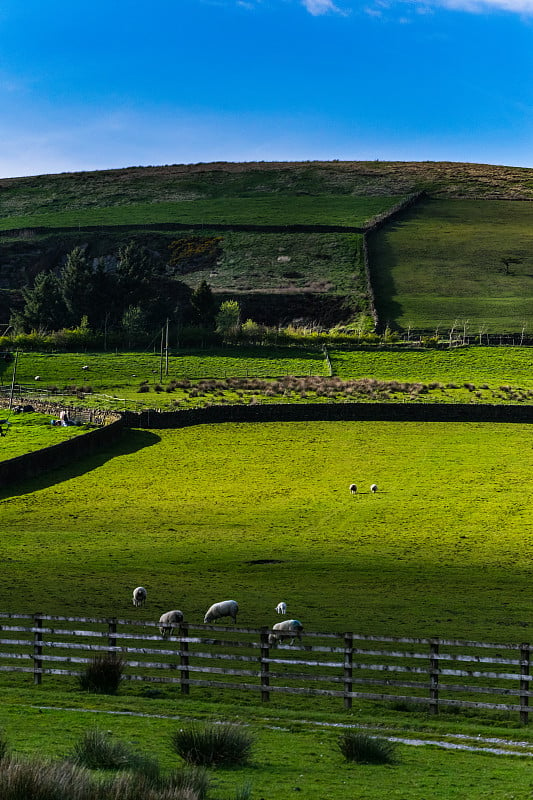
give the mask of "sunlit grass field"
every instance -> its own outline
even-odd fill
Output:
[[[63,427],[51,425],[52,416],[38,413],[27,413],[13,414],[7,409],[0,409],[1,426],[3,434],[0,438],[0,460],[5,460],[37,450],[57,444],[87,431],[86,427],[71,426]]]
[[[22,486],[5,489],[2,494],[3,608],[10,611],[83,614],[89,605],[94,615],[131,615],[131,587],[145,584],[151,601],[139,615],[150,620],[169,608],[180,607],[190,621],[202,621],[206,608],[217,599],[233,597],[241,603],[241,624],[254,627],[274,622],[274,605],[285,598],[290,612],[311,629],[421,636],[440,635],[504,641],[526,640],[531,623],[531,546],[528,539],[533,507],[528,486],[532,485],[531,433],[527,425],[355,422],[201,426],[180,430],[130,432],[116,448]],[[354,481],[361,491],[353,498],[347,489]],[[380,488],[375,496],[368,491],[374,481]]]
[[[274,225],[279,226],[304,224],[309,225],[335,225],[353,227],[362,226],[375,216],[387,210],[400,201],[401,197],[356,197],[349,195],[292,196],[271,194],[266,196],[206,198],[176,202],[133,203],[126,205],[108,205],[6,217],[0,219],[0,229],[4,230],[17,228],[110,225],[173,223],[214,225],[222,224]]]
[[[252,627],[276,623],[275,604],[285,598],[290,616],[301,618],[307,629],[413,636],[438,635],[485,641],[517,642],[531,639],[531,547],[528,540],[533,508],[531,434],[527,424],[335,423],[277,423],[206,426],[166,431],[130,431],[115,447],[47,475],[0,491],[2,584],[0,605],[6,611],[156,619],[168,608],[181,608],[190,622],[201,622],[207,606],[213,601],[233,596],[240,602],[240,625]],[[420,711],[408,714],[373,703],[355,703],[351,713],[325,703],[312,706],[306,698],[279,698],[259,709],[256,698],[244,693],[227,698],[213,690],[195,690],[187,700],[168,689],[159,694],[128,686],[114,699],[81,694],[72,679],[46,679],[42,687],[30,687],[28,679],[4,674],[0,724],[15,752],[63,757],[85,730],[96,725],[155,757],[169,770],[176,762],[168,743],[171,732],[191,719],[234,720],[250,726],[255,738],[252,764],[239,770],[214,770],[210,800],[236,800],[239,787],[250,784],[253,797],[286,800],[296,789],[309,800],[345,800],[346,796],[377,800],[393,793],[408,800],[426,800],[438,788],[439,800],[528,799],[531,787],[529,758],[398,744],[397,763],[388,767],[346,765],[337,749],[338,723],[360,724],[371,733],[409,739],[456,742],[458,733],[472,746],[480,746],[478,736],[531,741],[530,730],[518,730],[516,715],[444,715],[432,719]],[[132,609],[131,589],[140,582],[148,588],[148,603],[144,609]],[[352,480],[360,487],[354,498],[347,489]],[[373,481],[380,487],[374,496],[368,489]]]
[[[462,327],[465,323],[470,336],[480,333],[520,332],[525,324],[529,333],[533,330],[533,310],[531,302],[533,291],[533,206],[527,202],[431,199],[407,213],[404,218],[381,230],[371,241],[372,280],[380,319],[404,327],[447,330],[455,324]],[[516,258],[518,263],[510,263],[508,275],[502,258]]]
[[[17,369],[17,380],[23,385],[46,394],[47,389],[85,388],[93,392],[77,403],[122,408],[125,400],[128,409],[184,407],[221,402],[248,402],[252,399],[264,402],[328,401],[328,397],[315,395],[307,388],[302,396],[295,392],[288,396],[278,394],[268,397],[258,388],[241,393],[216,386],[200,395],[172,386],[172,381],[189,380],[193,385],[204,378],[222,381],[236,377],[271,379],[293,376],[304,378],[311,376],[327,378],[330,370],[318,341],[316,347],[228,347],[215,350],[193,350],[173,351],[169,354],[167,375],[166,360],[157,352],[131,353],[20,353]],[[331,348],[329,353],[334,375],[344,380],[367,379],[424,383],[428,389],[416,399],[425,402],[530,402],[528,395],[533,389],[533,349],[524,347],[470,347],[451,350],[411,350],[391,349],[343,350]],[[3,372],[0,378],[6,386],[12,377],[12,365],[1,361]],[[404,394],[390,397],[390,401],[412,399]],[[338,394],[338,400],[355,398]],[[144,382],[146,391],[138,392]]]

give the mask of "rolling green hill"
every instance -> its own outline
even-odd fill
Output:
[[[119,247],[133,238],[156,254],[162,263],[170,264],[169,247],[176,239],[186,241],[203,236],[220,238],[218,257],[208,264],[189,259],[168,267],[172,278],[186,282],[193,290],[202,279],[208,281],[220,298],[237,297],[244,316],[275,326],[297,319],[331,325],[369,311],[371,301],[362,263],[362,240],[358,234],[341,229],[366,226],[411,193],[424,191],[428,198],[378,228],[370,240],[370,275],[380,325],[403,329],[441,330],[460,325],[472,335],[533,329],[531,303],[531,206],[526,200],[533,200],[533,170],[489,165],[424,162],[335,162],[223,163],[142,167],[0,180],[0,318],[6,322],[23,286],[31,286],[39,271],[59,271],[67,253],[78,244],[112,270]],[[336,227],[336,232],[288,230],[297,225]],[[239,226],[254,226],[254,231],[237,230]]]

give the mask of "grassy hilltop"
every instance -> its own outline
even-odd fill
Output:
[[[37,274],[44,270],[58,271],[72,247],[83,245],[91,257],[112,263],[121,244],[134,238],[168,264],[172,241],[200,243],[215,239],[220,243],[212,260],[190,258],[168,268],[174,277],[194,288],[205,279],[222,298],[237,297],[244,315],[269,324],[285,324],[296,318],[330,325],[370,310],[370,289],[374,291],[380,324],[397,328],[448,329],[455,324],[468,325],[470,333],[533,330],[533,316],[528,299],[531,294],[533,208],[528,201],[533,199],[533,169],[439,162],[335,162],[223,163],[147,167],[5,179],[0,180],[0,231],[20,230],[0,237],[0,311],[5,319],[23,286],[31,286]],[[362,261],[362,229],[410,194],[425,191],[427,197],[370,236],[370,288],[367,284]],[[290,228],[303,225],[316,229],[303,231]],[[334,231],[320,231],[320,226],[333,226]]]

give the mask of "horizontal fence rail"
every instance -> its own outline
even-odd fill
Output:
[[[157,623],[117,619],[0,613],[0,672],[32,674],[34,684],[41,684],[45,676],[79,677],[95,657],[107,654],[122,659],[125,666],[123,680],[175,684],[182,694],[189,694],[192,689],[210,688],[258,692],[265,703],[274,695],[285,694],[338,698],[348,710],[354,700],[383,701],[401,706],[412,703],[426,706],[435,715],[441,708],[450,706],[518,712],[523,723],[529,721],[529,699],[532,695],[530,669],[531,649],[529,644],[494,644],[439,638],[416,638],[363,635],[351,632],[335,633],[304,632],[301,639],[271,642],[272,630],[267,627],[253,629],[222,625],[179,624],[168,639],[162,638]]]

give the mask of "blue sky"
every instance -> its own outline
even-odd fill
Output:
[[[0,177],[141,165],[221,161],[324,160],[443,160],[533,166],[533,0],[149,0],[2,0],[0,7]]]

